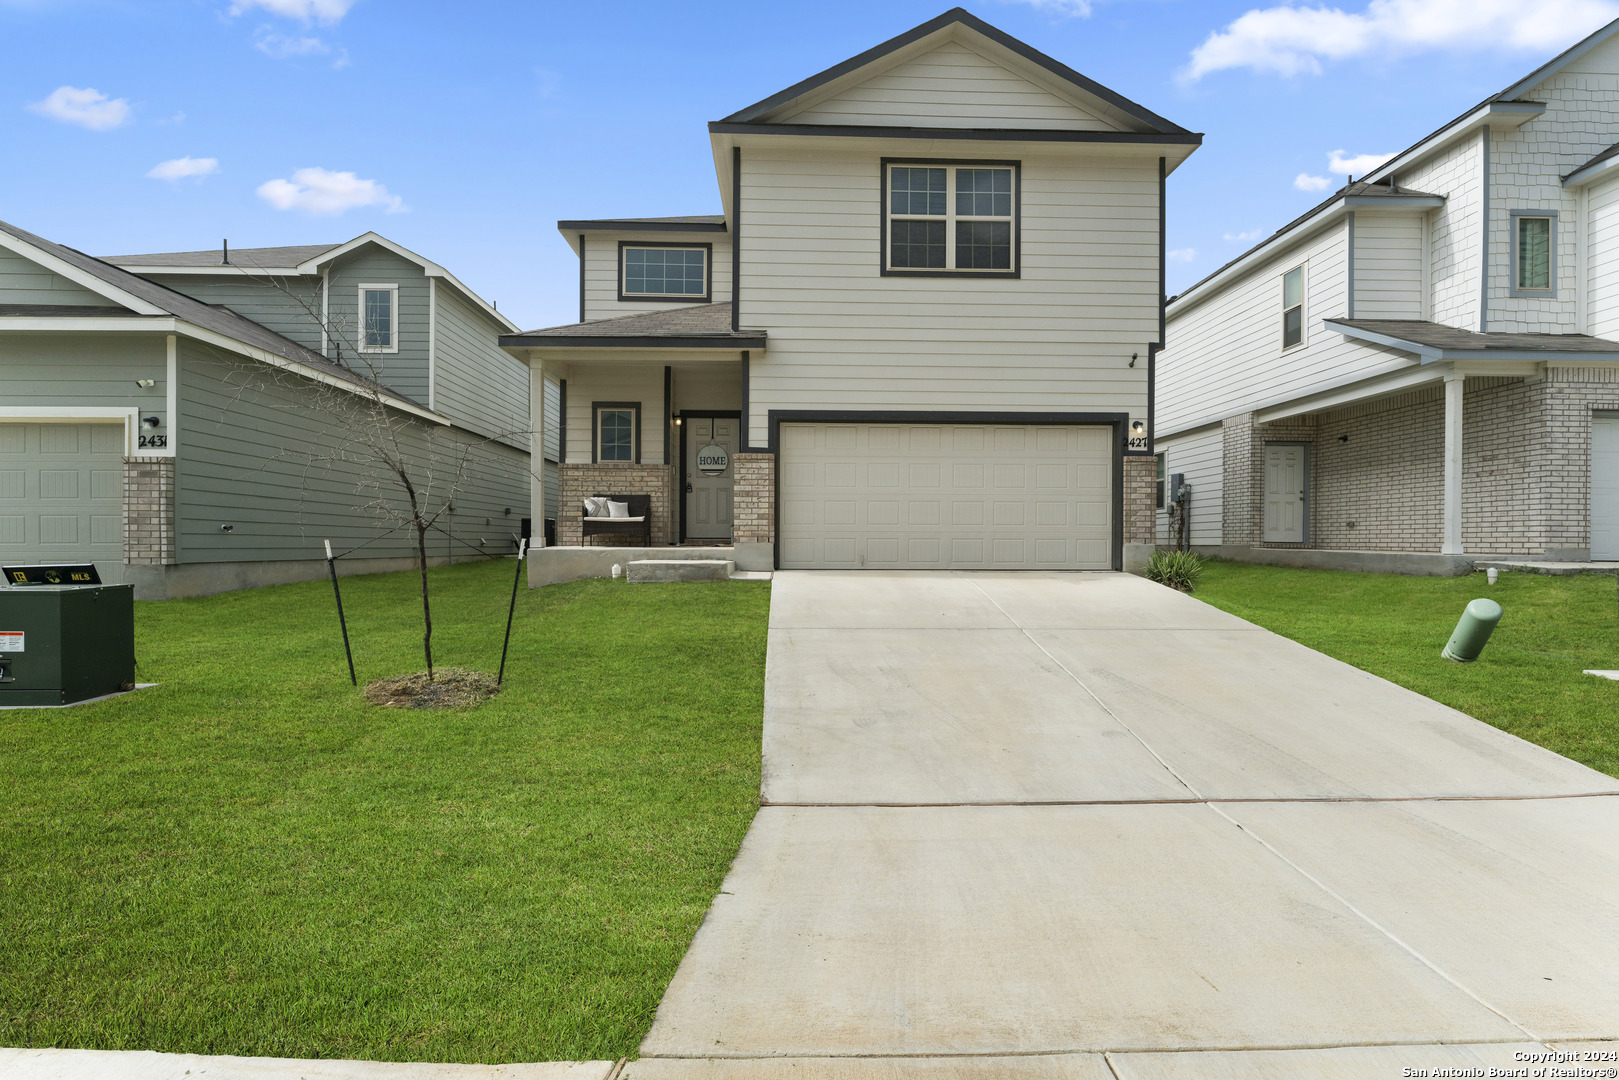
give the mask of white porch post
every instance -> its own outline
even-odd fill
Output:
[[[545,510],[545,373],[541,357],[530,351],[528,361],[530,384],[529,398],[531,458],[530,462],[531,512],[531,548],[543,548],[545,544],[544,514]]]
[[[1443,483],[1443,536],[1441,553],[1449,555],[1463,554],[1462,527],[1463,403],[1465,376],[1452,372],[1444,375],[1444,460]]]

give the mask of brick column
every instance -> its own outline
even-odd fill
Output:
[[[671,534],[674,470],[671,466],[622,463],[564,463],[559,466],[557,526],[557,546],[583,546],[586,541],[582,532],[583,499],[597,494],[620,496],[632,494],[650,494],[651,542],[658,547],[677,542]],[[588,539],[591,546],[622,546],[623,537],[594,536]]]
[[[1157,544],[1156,481],[1156,458],[1149,456],[1126,456],[1123,461],[1123,542],[1127,544]]]
[[[175,563],[174,510],[174,459],[166,457],[125,457],[124,464],[123,524],[125,563],[133,565],[166,565]]]
[[[733,543],[775,543],[774,511],[775,456],[769,453],[739,453],[734,456]]]
[[[1222,543],[1229,545],[1254,545],[1259,542],[1262,507],[1262,464],[1256,462],[1255,433],[1252,413],[1246,413],[1223,420],[1222,515]]]

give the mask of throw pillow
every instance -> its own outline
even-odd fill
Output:
[[[605,497],[592,497],[584,499],[584,509],[586,517],[601,517],[608,516],[607,504],[609,500]]]
[[[626,502],[608,501],[609,516],[612,518],[629,518],[629,504]]]

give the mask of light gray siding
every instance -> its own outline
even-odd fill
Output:
[[[1183,473],[1190,488],[1190,544],[1195,545],[1219,545],[1222,541],[1223,483],[1223,431],[1218,425],[1159,442],[1157,449],[1165,454],[1165,483],[1167,500],[1169,474]],[[1170,520],[1167,507],[1158,511],[1158,538],[1160,544],[1175,544],[1179,538],[1170,534]]]
[[[1411,214],[1380,214],[1361,211],[1356,213],[1354,227],[1354,316],[1363,319],[1421,319],[1423,315],[1423,245],[1425,229],[1422,216]]]
[[[1592,186],[1587,195],[1588,237],[1586,289],[1589,294],[1585,331],[1595,336],[1612,339],[1619,334],[1619,176],[1611,180]]]
[[[176,464],[176,530],[179,561],[186,563],[322,558],[321,540],[329,538],[339,552],[373,540],[363,551],[365,557],[399,557],[414,553],[407,529],[389,533],[392,524],[363,507],[380,493],[398,499],[392,489],[367,487],[368,472],[355,463],[329,468],[309,465],[309,456],[330,453],[343,440],[345,429],[329,414],[309,407],[312,400],[300,380],[268,375],[221,359],[211,352],[182,341],[180,395],[184,439]],[[458,458],[460,446],[476,444],[467,482],[454,499],[456,511],[447,524],[463,542],[453,546],[461,557],[472,556],[481,537],[491,553],[507,553],[529,506],[528,454],[451,429],[422,423],[414,426],[405,441],[409,452],[423,457],[429,452],[427,431],[444,459]],[[447,533],[434,533],[430,554],[447,555],[452,543]],[[442,475],[434,487],[431,505],[437,505],[445,489]]]
[[[560,461],[561,411],[559,378],[555,375],[548,373],[545,377],[544,420],[544,457],[550,461]]]
[[[708,232],[685,235],[674,232],[616,233],[587,233],[585,251],[585,309],[586,321],[681,307],[683,303],[667,301],[618,300],[620,242],[654,242],[660,244],[712,245],[711,302],[725,302],[731,300],[731,244],[727,234]]]
[[[239,276],[191,275],[145,275],[151,279],[205,303],[224,306],[314,351],[322,348],[320,328],[321,306],[320,283],[318,279],[299,277],[254,278],[244,274]]]
[[[429,402],[429,285],[422,267],[380,247],[368,245],[341,259],[330,271],[327,289],[328,324],[341,347],[343,361],[363,371],[374,367],[381,381],[391,389],[420,405]],[[368,353],[355,357],[363,331],[358,306],[360,284],[399,285],[398,348],[397,353]]]
[[[461,297],[451,286],[440,284],[432,291],[436,297],[433,408],[470,430],[523,449],[529,445],[529,382],[527,366],[497,346],[501,327]]]
[[[114,302],[5,248],[0,248],[0,304],[70,305],[95,307],[116,306]]]

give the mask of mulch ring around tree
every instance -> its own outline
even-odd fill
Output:
[[[483,703],[501,690],[492,676],[476,671],[454,667],[435,669],[431,682],[425,672],[374,680],[366,685],[364,693],[368,701],[377,706],[399,708],[454,708],[474,706]]]

